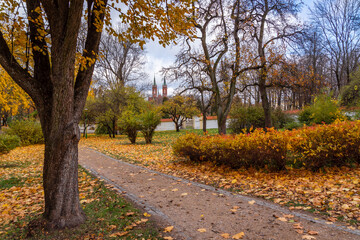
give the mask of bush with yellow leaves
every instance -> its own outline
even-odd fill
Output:
[[[351,122],[347,121],[343,122],[337,120],[334,124],[326,125],[317,125],[300,129],[293,132],[290,143],[290,150],[294,155],[296,160],[302,162],[302,163],[306,169],[317,170],[324,167],[343,166],[349,166],[355,163],[360,163],[360,121]]]

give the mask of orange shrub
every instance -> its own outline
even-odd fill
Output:
[[[294,131],[290,143],[290,149],[297,161],[301,161],[305,168],[313,170],[317,170],[323,167],[342,166],[348,166],[356,162],[360,163],[360,121],[354,122],[338,122],[328,125],[320,125],[308,127],[297,130]]]
[[[187,157],[192,161],[198,161],[202,160],[202,153],[200,147],[202,140],[202,138],[198,135],[193,133],[189,133],[178,138],[175,142],[172,147],[175,155],[183,157]]]
[[[261,129],[256,129],[253,133],[249,134],[244,133],[234,136],[225,136],[201,137],[194,134],[188,134],[179,138],[175,143],[173,147],[174,153],[180,156],[187,157],[191,160],[195,160],[213,161],[218,164],[227,165],[233,168],[246,167],[263,168],[267,168],[271,170],[280,170],[285,169],[287,147],[286,134],[281,134],[272,128],[265,132]]]

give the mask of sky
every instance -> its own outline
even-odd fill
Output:
[[[163,77],[160,72],[163,67],[169,67],[174,63],[176,55],[180,49],[180,46],[176,46],[172,45],[165,48],[160,45],[156,42],[150,40],[145,46],[147,52],[146,57],[147,55],[147,62],[145,66],[145,71],[149,76],[148,82],[153,83],[154,75],[158,86],[158,90],[162,88]],[[305,21],[309,18],[309,7],[312,7],[314,0],[303,0],[304,4],[301,12],[298,16]],[[168,96],[171,96],[174,92],[174,88],[176,87],[176,83],[167,82],[168,88]],[[151,95],[151,89],[145,93]]]

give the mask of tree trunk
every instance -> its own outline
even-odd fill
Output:
[[[262,106],[264,111],[265,121],[265,128],[268,128],[272,127],[271,110],[270,105],[268,100],[266,88],[264,84],[259,84],[259,90],[262,102]]]
[[[206,111],[205,111],[201,114],[203,114],[203,132],[206,132],[207,130],[207,122]]]
[[[219,123],[218,121],[219,134],[224,135],[226,134],[226,117],[225,117],[221,119],[218,118],[218,119]]]
[[[70,123],[69,125],[51,134],[47,134],[45,146],[45,154],[43,182],[45,197],[45,208],[44,217],[46,221],[45,225],[46,229],[61,229],[74,227],[86,221],[85,215],[79,203],[78,180],[78,143],[80,139],[80,131],[77,123]]]
[[[180,132],[180,127],[178,123],[176,122],[175,121],[176,132]]]

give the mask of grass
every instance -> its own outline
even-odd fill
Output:
[[[162,239],[160,231],[151,220],[125,200],[115,191],[109,186],[91,175],[83,169],[79,167],[79,184],[80,202],[87,216],[87,222],[74,229],[66,229],[49,233],[40,228],[32,229],[28,229],[28,223],[35,219],[39,219],[44,209],[41,172],[42,168],[43,145],[38,145],[34,146],[21,147],[14,150],[7,154],[3,155],[0,161],[0,181],[0,239],[4,240],[21,239]],[[27,165],[26,169],[23,168]]]

